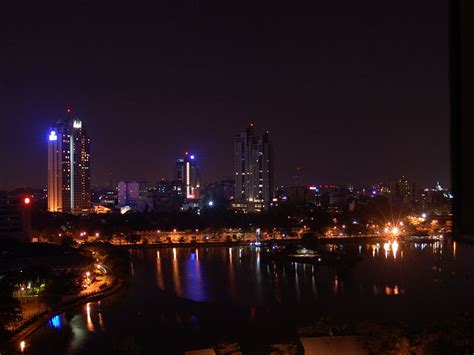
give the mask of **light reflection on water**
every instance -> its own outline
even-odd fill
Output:
[[[53,328],[56,329],[61,329],[62,325],[61,315],[55,315],[48,321],[48,325]]]
[[[172,325],[181,328],[199,329],[202,314],[168,311],[165,305],[163,310],[154,312],[160,305],[160,294],[173,295],[192,300],[202,302],[238,305],[247,319],[259,319],[259,307],[272,308],[282,307],[292,315],[300,305],[302,310],[297,316],[323,311],[337,313],[343,317],[362,317],[390,312],[391,316],[403,318],[424,310],[437,309],[437,313],[444,311],[454,313],[470,307],[474,286],[474,246],[449,242],[413,243],[393,240],[343,245],[345,250],[361,255],[363,259],[359,264],[349,268],[296,263],[280,264],[265,261],[259,249],[248,247],[169,248],[134,250],[132,254],[134,273],[128,288],[129,295],[117,301],[115,306],[107,300],[85,304],[78,312],[68,317],[61,315],[54,317],[45,325],[51,333],[43,333],[44,338],[50,337],[52,332],[71,332],[67,351],[74,353],[79,349],[84,349],[93,336],[116,331],[129,321],[122,313],[133,319],[130,326],[149,328]],[[327,247],[336,250],[342,249],[338,243]],[[449,305],[446,299],[457,299]],[[111,321],[110,316],[123,321]]]
[[[227,300],[243,304],[263,304],[270,299],[278,303],[292,302],[303,303],[312,302],[322,297],[367,296],[367,291],[373,296],[404,296],[407,290],[403,283],[412,283],[414,268],[420,263],[420,273],[432,268],[434,264],[438,270],[443,270],[438,266],[443,250],[443,242],[423,243],[407,243],[393,240],[383,242],[367,243],[363,248],[360,244],[352,246],[352,251],[363,256],[364,260],[359,264],[351,268],[342,270],[338,267],[308,265],[296,263],[280,265],[262,260],[260,248],[243,247],[235,248],[208,248],[196,249],[182,248],[162,249],[156,252],[156,284],[158,288],[192,300],[209,302]],[[326,246],[330,250],[341,250],[344,245],[333,244]],[[282,279],[292,285],[290,293],[285,288]],[[452,257],[452,262],[456,254],[454,243]],[[349,276],[350,284],[345,282]],[[150,253],[148,249],[142,253]],[[346,249],[351,250],[350,244]],[[412,284],[408,288],[418,285]]]

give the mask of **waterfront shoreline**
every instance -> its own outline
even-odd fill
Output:
[[[254,241],[222,242],[210,242],[205,243],[201,242],[168,243],[156,243],[134,244],[111,244],[122,249],[143,249],[166,248],[185,248],[200,247],[198,248],[207,247],[234,247],[253,246]],[[332,237],[321,237],[316,240],[322,244],[326,244],[346,242],[357,243],[357,242],[378,241],[386,241],[393,240],[393,237],[383,236],[375,236],[372,235],[368,236],[354,236]],[[302,243],[302,238],[295,238],[293,239],[270,239],[262,240],[262,243],[269,242],[274,242],[281,244]],[[402,242],[406,241],[409,242],[414,241],[409,237],[399,237],[397,241]],[[426,242],[433,242],[437,240],[429,240],[429,236],[426,236]],[[447,236],[444,240],[449,240]]]
[[[116,277],[112,283],[105,289],[93,294],[85,295],[79,298],[71,303],[67,303],[59,306],[53,310],[45,311],[39,317],[39,318],[31,322],[31,324],[26,324],[31,321],[31,319],[26,321],[21,325],[17,329],[5,343],[0,345],[0,352],[10,348],[14,348],[19,342],[29,337],[39,329],[50,319],[56,315],[77,307],[89,302],[94,302],[106,298],[119,292],[126,285],[126,279]]]
[[[165,248],[173,248],[180,247],[184,248],[197,247],[229,247],[250,246],[253,242],[248,241],[242,242],[207,242],[206,243],[200,242],[171,243],[135,244],[111,244],[122,249],[142,249]],[[354,237],[336,237],[326,238],[328,237],[318,238],[318,241],[324,244],[342,242],[360,242],[362,241],[366,242],[372,240],[388,240],[391,239],[383,236],[356,236]],[[267,242],[274,242],[284,244],[299,243],[303,240],[300,238],[293,239],[272,239],[262,240],[262,243]]]

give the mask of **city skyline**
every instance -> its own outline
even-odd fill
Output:
[[[107,2],[82,0],[73,2],[8,2],[2,4],[0,73],[0,253],[0,353],[53,354],[163,353],[168,354],[329,354],[473,353],[474,204],[471,138],[474,109],[470,109],[472,46],[469,0],[260,2],[199,1]]]
[[[433,186],[440,182],[444,186],[450,186],[449,181],[445,184],[444,180],[434,176],[425,183],[421,183],[413,178],[411,174],[401,174],[391,176],[386,179],[377,178],[371,181],[362,181],[355,184],[351,181],[336,180],[334,181],[319,181],[307,176],[303,176],[302,182],[297,185],[304,186],[334,184],[341,186],[368,186],[380,183],[390,184],[402,177],[407,176],[409,180],[425,187]],[[162,179],[171,181],[176,178],[177,168],[177,164],[185,159],[178,158],[174,165],[169,161],[166,168],[161,167],[162,174],[152,175],[148,175],[148,179],[142,176],[146,175],[140,172],[133,172],[125,178],[123,175],[116,176],[109,174],[106,178],[99,183],[91,183],[92,187],[108,186],[112,181],[112,185],[116,185],[119,181],[128,180],[133,180],[146,181],[152,184],[158,183]],[[300,182],[302,168],[299,165],[293,172],[293,176],[289,177],[285,183],[272,183],[273,188],[280,186],[291,186],[295,184],[295,176],[298,175],[298,182]],[[233,177],[235,173],[235,167],[230,171],[222,172],[221,175],[217,175],[214,179],[204,180],[204,184],[216,182],[223,179]],[[28,187],[29,188],[40,188],[48,186],[47,178],[43,186],[25,185],[12,186],[4,189],[11,189]],[[186,150],[181,150],[186,159],[189,156],[195,157],[195,153],[190,153]],[[64,110],[67,116],[71,115],[76,116],[69,106]],[[51,125],[48,130],[46,142],[50,141],[51,129]],[[246,126],[253,128],[254,124],[251,123]],[[201,169],[199,169],[199,180],[201,180]],[[57,117],[66,117],[62,114]],[[91,179],[93,182],[94,178],[92,175]],[[235,144],[235,134],[234,136],[234,146]],[[61,118],[56,120],[60,122]],[[268,135],[268,129],[265,134]],[[234,148],[234,157],[235,155],[235,146]],[[80,121],[79,117],[75,118]]]
[[[22,186],[40,187],[45,185],[44,159],[48,125],[68,106],[87,123],[94,137],[93,185],[105,185],[111,173],[115,181],[126,179],[151,179],[171,175],[170,159],[186,148],[200,156],[204,181],[215,181],[232,174],[233,135],[252,122],[260,129],[270,129],[275,148],[275,184],[289,184],[299,166],[301,183],[363,183],[392,180],[402,174],[427,186],[439,179],[443,185],[450,185],[449,167],[447,1],[435,1],[429,8],[422,2],[401,1],[395,8],[385,3],[374,7],[368,4],[348,5],[348,16],[343,16],[334,4],[319,5],[318,18],[282,17],[275,13],[231,17],[227,20],[210,14],[209,9],[192,9],[184,16],[154,17],[141,10],[127,11],[123,8],[106,9],[100,5],[91,13],[79,6],[69,17],[57,16],[62,8],[47,9],[42,18],[32,9],[22,9],[25,26],[34,29],[28,38],[12,23],[7,23],[10,39],[7,45],[11,61],[0,63],[6,74],[1,85],[0,130],[10,133],[2,141],[0,164],[10,167],[8,176],[1,175],[0,188],[7,189]],[[107,15],[110,27],[102,26],[102,15]],[[80,26],[86,18],[89,26]],[[127,22],[127,32],[120,25]],[[179,15],[182,8],[171,12]],[[129,49],[136,40],[139,45]]]

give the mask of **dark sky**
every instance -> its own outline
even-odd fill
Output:
[[[68,0],[50,7],[47,2],[21,2],[21,6],[2,5],[0,21],[0,189],[21,186],[39,187],[46,184],[46,140],[48,128],[70,105],[88,128],[92,141],[92,177],[94,185],[107,183],[109,174],[117,181],[123,179],[145,179],[154,182],[163,176],[170,177],[175,159],[187,149],[199,157],[205,183],[233,173],[233,137],[252,121],[259,130],[269,130],[274,147],[276,183],[291,183],[296,167],[301,167],[301,182],[306,183],[350,183],[359,184],[390,180],[403,174],[423,184],[449,183],[448,0],[346,1],[313,1],[312,8],[275,8],[269,5],[261,8],[219,8],[197,0],[186,5],[143,7],[130,0],[128,7],[111,3],[77,1],[73,7]]]

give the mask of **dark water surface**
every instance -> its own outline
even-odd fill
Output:
[[[362,261],[351,269],[346,268],[292,263],[284,266],[264,263],[261,259],[259,249],[248,247],[169,248],[132,250],[133,274],[128,286],[122,292],[101,301],[89,303],[73,311],[56,316],[26,340],[25,352],[29,354],[110,354],[128,348],[137,349],[146,354],[168,354],[206,347],[226,341],[238,341],[244,348],[258,342],[282,342],[295,336],[297,326],[324,316],[351,321],[368,319],[402,321],[415,326],[428,324],[439,320],[457,317],[460,313],[474,311],[474,246],[447,241],[424,244],[411,242],[392,244],[371,241],[362,243],[342,242],[337,245],[364,256]],[[326,245],[333,249],[336,245]]]

